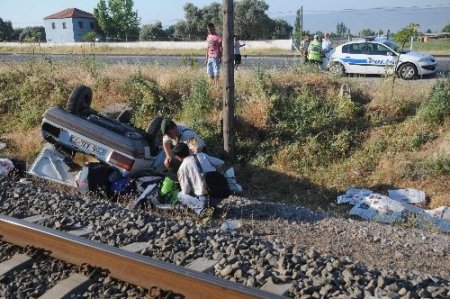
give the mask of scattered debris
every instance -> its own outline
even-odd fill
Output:
[[[350,210],[349,214],[359,216],[364,219],[378,222],[387,223],[391,224],[395,222],[402,222],[406,220],[407,214],[406,210],[400,202],[394,201],[388,197],[377,193],[373,193],[365,197]]]
[[[424,223],[431,223],[444,232],[450,232],[450,211],[449,207],[442,207],[432,210],[425,210],[414,204],[425,204],[426,196],[423,191],[415,189],[409,189],[389,190],[389,197],[384,195],[379,194],[367,189],[357,189],[349,188],[345,194],[337,197],[337,203],[342,204],[347,203],[354,206],[348,214],[355,215],[367,220],[390,224],[398,222],[403,222],[407,220],[409,216],[413,215]],[[418,225],[421,224],[419,220]]]
[[[400,202],[412,204],[424,204],[426,203],[426,199],[425,192],[421,190],[409,188],[405,188],[407,189],[389,190],[388,191],[388,196],[392,199]]]
[[[341,195],[337,197],[337,203],[340,204],[348,203],[352,205],[355,205],[359,203],[366,197],[372,194],[374,192],[373,191],[366,189],[357,189],[351,188],[347,190],[347,192],[343,195]]]
[[[0,158],[0,178],[6,177],[14,168],[14,166],[13,162],[9,159],[5,158]]]
[[[32,181],[28,180],[25,178],[21,178],[19,181],[19,183],[26,185],[28,185],[32,184]]]
[[[230,230],[234,230],[239,228],[243,225],[242,224],[240,221],[236,220],[227,220],[222,224],[220,229],[223,231]]]
[[[234,192],[235,193],[241,193],[243,190],[242,186],[239,184],[237,182],[235,175],[234,168],[230,167],[227,171],[225,171],[224,175],[227,180],[230,191]]]

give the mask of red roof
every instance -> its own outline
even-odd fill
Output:
[[[69,8],[54,14],[48,16],[44,18],[44,20],[51,19],[56,19],[75,18],[84,18],[95,19],[94,15],[88,12],[86,12],[76,8]]]

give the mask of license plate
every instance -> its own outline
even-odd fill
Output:
[[[70,140],[72,144],[79,148],[84,150],[97,156],[105,157],[107,152],[106,149],[100,147],[90,143],[82,139],[75,136],[71,135]]]

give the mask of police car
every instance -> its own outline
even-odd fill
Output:
[[[342,75],[347,73],[362,74],[377,74],[381,75],[394,73],[395,63],[399,60],[397,67],[395,71],[402,79],[409,80],[429,74],[433,74],[436,70],[437,63],[435,58],[428,54],[420,52],[402,49],[392,41],[387,39],[367,38],[363,40],[349,42],[337,47],[337,48],[327,55],[327,63],[328,69],[331,73]]]

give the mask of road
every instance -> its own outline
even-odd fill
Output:
[[[35,54],[0,54],[0,61],[13,62],[11,61],[19,62],[28,61],[36,59],[41,60],[61,61],[74,60],[79,60],[87,58],[96,60],[112,64],[116,63],[135,64],[153,64],[163,66],[174,66],[188,64],[192,63],[202,65],[204,62],[204,57],[194,56],[154,56],[132,55],[84,55],[62,54],[43,55]],[[298,57],[264,56],[243,56],[241,68],[255,68],[259,66],[267,68],[283,68],[292,66],[299,61]],[[450,57],[436,57],[438,62],[437,74],[450,75]]]

